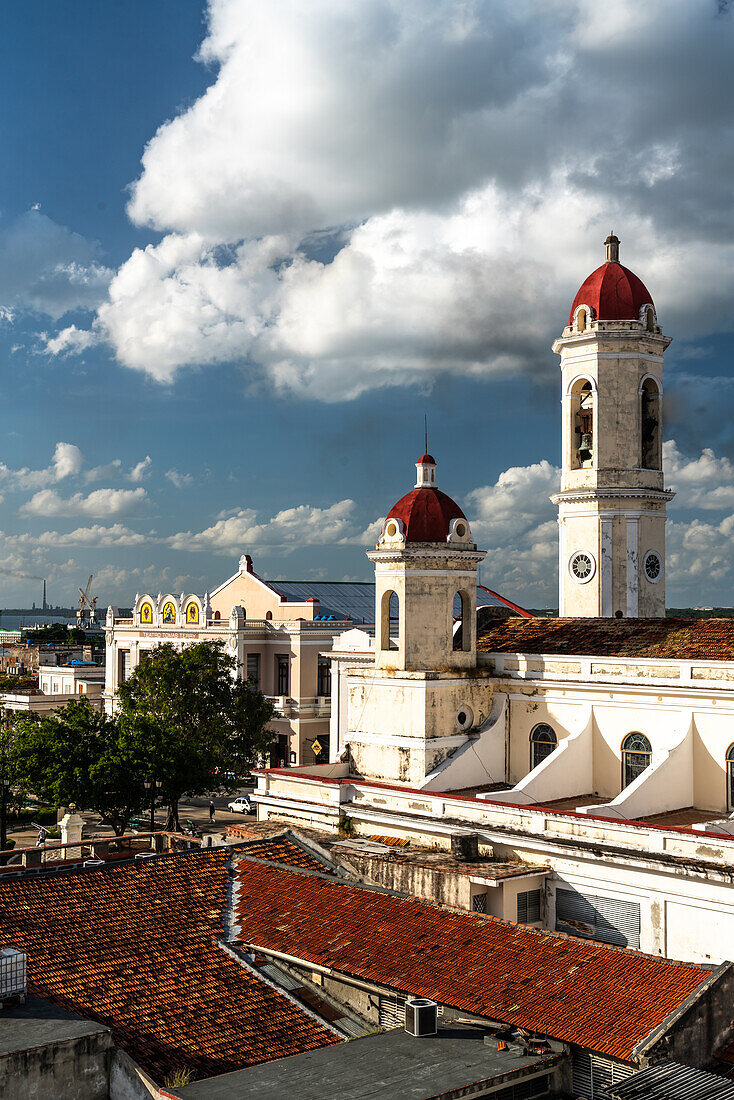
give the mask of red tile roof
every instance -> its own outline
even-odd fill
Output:
[[[630,270],[617,262],[606,262],[589,275],[581,286],[574,299],[569,316],[568,324],[572,326],[575,310],[581,305],[590,306],[594,311],[595,320],[639,320],[640,309],[647,304],[653,305],[650,293],[640,279]]]
[[[202,1078],[338,1042],[334,1034],[228,956],[214,941],[224,937],[228,880],[226,861],[229,849],[197,851],[51,877],[25,877],[0,884],[0,944],[16,944],[28,952],[29,991],[110,1026],[116,1042],[159,1082],[175,1068],[188,1067]]]
[[[428,902],[393,895],[305,873],[278,869],[243,859],[238,863],[236,916],[242,941],[418,996],[428,997],[466,1012],[501,1020],[621,1059],[630,1059],[635,1047],[710,976],[710,970],[691,964],[684,964],[512,924],[491,917],[440,908]]]
[[[288,866],[293,866],[322,872],[330,871],[329,865],[322,862],[314,855],[310,854],[294,840],[286,836],[278,836],[271,838],[261,838],[237,847],[238,851],[248,856],[264,859]]]
[[[717,660],[734,660],[734,619],[692,619],[670,618],[659,619],[551,618],[536,617],[529,619],[511,618],[487,625],[478,639],[477,647],[480,652],[508,652],[663,659]]]
[[[404,525],[406,542],[445,542],[448,536],[451,522],[455,519],[465,519],[463,512],[455,501],[436,487],[422,486],[413,489],[396,503],[388,513],[386,519],[394,518],[402,521]]]

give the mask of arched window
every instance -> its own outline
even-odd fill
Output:
[[[734,810],[734,745],[731,745],[727,751],[726,756],[727,786],[727,808],[730,812]]]
[[[383,593],[381,601],[380,642],[380,649],[387,650],[398,647],[391,644],[391,633],[399,633],[399,598],[396,592],[389,590]]]
[[[650,764],[652,753],[651,744],[645,736],[638,732],[632,732],[624,740],[622,746],[622,785],[623,789],[635,780]]]
[[[544,722],[534,727],[530,734],[531,754],[531,760],[530,762],[531,770],[535,768],[553,752],[557,746],[557,737],[552,727]]]
[[[267,621],[271,621],[273,616],[272,615],[272,611],[268,610],[265,614],[265,618]]]
[[[454,599],[454,614],[458,618],[453,627],[453,650],[467,652],[471,650],[472,640],[471,617],[471,601],[468,593],[459,590]]]
[[[646,327],[648,331],[654,331],[655,325],[655,318],[653,309],[651,307],[647,307],[646,311]]]
[[[585,379],[580,379],[574,384],[571,395],[571,466],[575,469],[592,467],[594,463],[594,392],[591,382]]]
[[[214,620],[216,621],[220,621],[221,617],[221,615],[219,611],[215,611],[214,614]]]
[[[577,314],[577,322],[576,326],[578,332],[585,332],[587,325],[587,313],[585,309],[580,309]]]
[[[660,394],[657,384],[653,378],[647,378],[644,382],[641,389],[641,468],[660,470],[661,466],[662,455],[660,442],[661,438]]]

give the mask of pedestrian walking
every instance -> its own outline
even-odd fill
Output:
[[[46,829],[40,826],[38,833],[36,844],[37,847],[42,847],[45,843],[47,835]]]
[[[210,823],[214,823],[215,819],[215,806],[213,800],[210,800],[209,805],[209,813]]]

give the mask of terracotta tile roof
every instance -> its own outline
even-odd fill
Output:
[[[310,854],[294,840],[287,836],[278,836],[268,839],[257,839],[238,847],[238,851],[246,855],[268,860],[289,866],[293,866],[323,872],[331,871],[329,865],[318,860],[315,856]]]
[[[214,941],[224,936],[228,878],[226,861],[229,849],[178,854],[106,868],[0,883],[0,944],[15,944],[27,950],[30,992],[111,1026],[115,1041],[159,1082],[175,1068],[189,1067],[201,1078],[338,1042],[335,1035],[228,956]]]
[[[468,912],[451,911],[417,899],[405,898],[305,873],[277,869],[243,859],[238,862],[236,914],[242,942],[275,951],[476,1014],[507,1022],[621,1059],[630,1059],[636,1046],[711,975],[705,968],[575,939]]]
[[[679,618],[647,619],[537,618],[529,619],[511,618],[489,625],[478,638],[477,649],[482,652],[511,652],[663,659],[734,660],[734,618],[692,620]]]

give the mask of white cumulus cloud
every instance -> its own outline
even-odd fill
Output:
[[[244,552],[249,548],[291,549],[304,545],[328,545],[348,540],[356,533],[353,516],[355,509],[354,500],[346,499],[325,508],[308,505],[301,505],[281,511],[269,519],[259,521],[257,512],[252,509],[244,509],[220,519],[213,525],[197,533],[181,532],[168,538],[169,545],[176,550],[210,551],[221,553]]]
[[[72,516],[111,517],[134,511],[147,497],[146,491],[141,487],[134,489],[120,489],[106,488],[94,490],[88,494],[76,493],[67,498],[63,498],[53,489],[40,490],[20,507],[20,514],[28,516]]]

